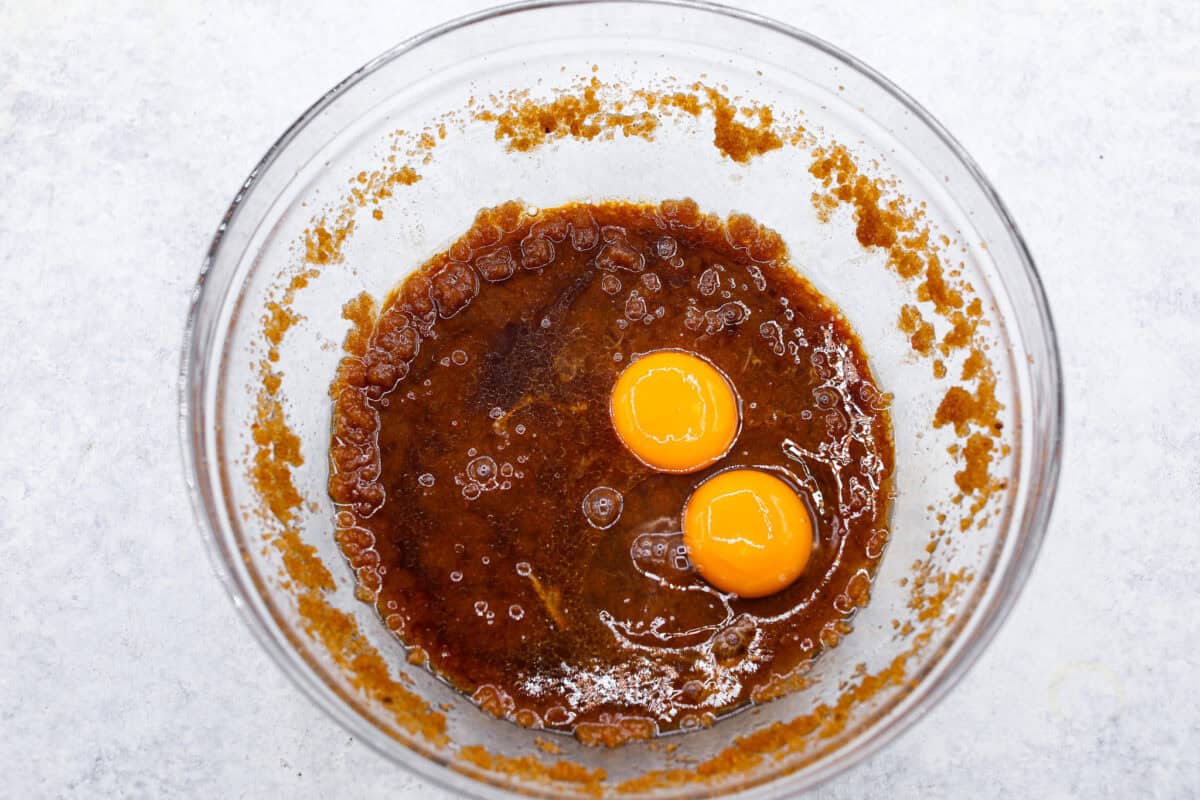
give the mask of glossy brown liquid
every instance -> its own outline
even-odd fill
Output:
[[[803,665],[850,630],[847,620],[869,598],[870,582],[885,542],[893,452],[885,396],[874,386],[861,344],[834,307],[792,269],[778,235],[741,216],[720,222],[684,200],[655,205],[573,205],[528,215],[515,203],[482,213],[468,234],[403,283],[376,314],[364,300],[347,307],[356,324],[336,382],[330,493],[338,507],[338,542],[358,573],[361,593],[417,658],[495,715],[609,744],[710,723],[720,715],[793,688]],[[695,486],[715,471],[746,464],[771,469],[791,481],[810,507],[817,536],[810,563],[795,584],[772,596],[749,601],[717,592],[692,571],[679,531],[682,507]],[[609,420],[609,399],[614,380],[632,356],[665,347],[699,353],[724,371],[740,396],[743,428],[730,454],[707,470],[683,476],[653,472],[621,446]]]

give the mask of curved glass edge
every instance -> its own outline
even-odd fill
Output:
[[[463,16],[408,38],[350,74],[318,99],[285,130],[250,173],[226,210],[202,263],[185,324],[179,375],[179,434],[189,498],[212,565],[242,619],[262,647],[305,695],[351,733],[361,734],[361,719],[349,713],[338,696],[307,667],[292,659],[286,640],[263,604],[254,602],[253,582],[239,554],[219,536],[208,514],[219,506],[206,470],[208,463],[204,437],[208,424],[201,401],[208,374],[202,357],[214,334],[212,317],[228,289],[228,278],[215,298],[212,271],[226,243],[226,232],[239,217],[258,180],[303,129],[347,90],[384,65],[429,41],[464,27],[514,13],[579,4],[620,4],[629,2],[688,9],[733,18],[781,33],[819,50],[875,82],[932,131],[973,179],[1007,229],[1023,266],[1036,317],[1045,332],[1040,359],[1052,404],[1046,409],[1033,408],[1032,420],[1045,426],[1034,435],[1045,455],[1032,461],[1042,467],[1028,477],[1035,489],[1018,526],[1025,535],[1014,537],[1014,551],[987,590],[992,602],[981,604],[983,611],[958,635],[938,665],[939,681],[926,681],[903,697],[878,725],[851,746],[843,746],[806,772],[796,790],[814,787],[880,751],[933,709],[975,664],[1016,603],[1041,546],[1053,507],[1061,461],[1064,403],[1057,333],[1044,288],[1029,250],[1011,214],[977,163],[942,125],[911,96],[862,61],[815,36],[765,16],[702,0],[524,0]],[[479,797],[481,788],[504,789],[497,783],[481,784],[447,768],[443,759],[413,751],[414,758],[401,758],[406,767],[439,786]],[[376,736],[361,737],[372,749],[386,757],[396,759],[393,738],[371,726]],[[742,787],[741,796],[755,796],[777,780],[768,777]]]

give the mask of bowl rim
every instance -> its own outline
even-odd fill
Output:
[[[334,85],[284,130],[243,181],[223,215],[203,259],[186,318],[178,377],[179,431],[184,476],[193,513],[212,566],[243,621],[258,642],[296,687],[324,712],[390,762],[399,763],[440,788],[477,795],[480,784],[507,791],[508,787],[448,769],[447,760],[406,742],[404,748],[418,758],[399,761],[379,738],[361,736],[348,702],[318,679],[310,665],[300,666],[252,601],[252,590],[230,567],[242,560],[220,536],[212,516],[217,500],[204,470],[206,425],[192,403],[193,374],[204,355],[197,342],[196,325],[203,305],[219,301],[206,279],[222,248],[228,228],[240,216],[246,199],[260,178],[305,127],[348,90],[386,64],[428,42],[467,27],[509,15],[555,7],[634,4],[674,8],[731,18],[782,34],[826,54],[875,83],[929,129],[968,173],[1006,228],[1028,282],[1047,353],[1042,364],[1053,396],[1047,396],[1047,434],[1039,449],[1045,454],[1034,462],[1028,481],[1039,489],[1029,499],[1025,517],[1008,523],[1016,530],[1015,551],[1003,570],[992,577],[985,600],[977,605],[974,631],[961,630],[931,670],[940,673],[938,680],[923,681],[876,718],[877,723],[851,745],[840,747],[812,766],[800,791],[814,788],[880,752],[936,707],[975,665],[1009,615],[1023,589],[1045,536],[1054,504],[1061,467],[1065,409],[1060,352],[1057,333],[1043,283],[1021,231],[991,182],[957,139],[915,99],[866,63],[816,36],[767,16],[705,0],[519,0],[457,17],[406,39],[370,60]],[[795,772],[749,781],[733,790],[734,794],[764,789]],[[698,797],[720,792],[700,790]]]

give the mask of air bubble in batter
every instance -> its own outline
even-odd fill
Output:
[[[600,486],[589,491],[582,501],[582,511],[589,524],[598,529],[603,530],[612,527],[618,520],[623,509],[623,497],[617,490],[606,486]]]
[[[498,470],[496,463],[492,457],[484,455],[476,457],[469,462],[466,469],[467,476],[473,481],[482,484],[487,484],[496,478]]]

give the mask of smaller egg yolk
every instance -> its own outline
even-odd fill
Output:
[[[736,440],[740,424],[738,401],[732,386],[716,367],[695,355],[675,350],[660,350],[645,355],[632,362],[619,376],[613,388],[610,410],[615,430],[626,447],[647,465],[663,472],[686,473],[707,467],[725,455]]]
[[[754,469],[734,469],[717,474],[702,483],[687,501],[683,516],[683,535],[689,558],[704,579],[718,589],[747,598],[761,597],[780,591],[795,581],[807,565],[813,545],[813,530],[810,515],[802,500],[788,483],[765,471]]]

